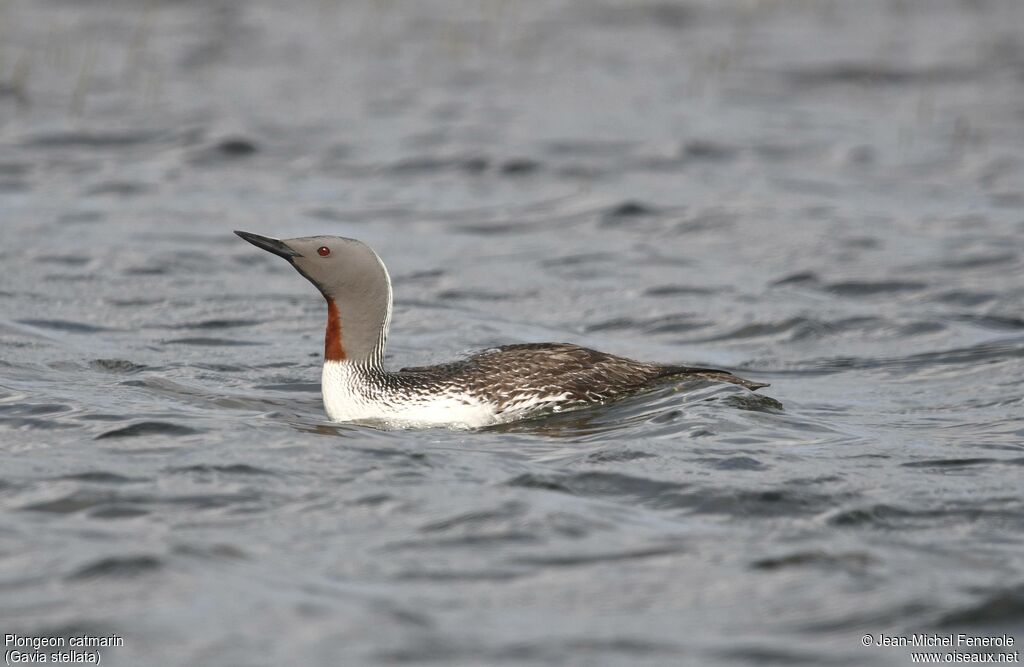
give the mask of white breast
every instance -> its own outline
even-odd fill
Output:
[[[338,422],[382,422],[390,426],[407,427],[443,426],[449,428],[474,428],[503,421],[493,405],[466,394],[443,394],[405,395],[385,388],[367,387],[365,376],[360,375],[349,361],[326,361],[322,371],[322,392],[326,412],[330,420]]]

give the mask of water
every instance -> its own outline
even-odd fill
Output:
[[[105,665],[561,664],[910,664],[905,649],[860,646],[863,634],[920,632],[1024,635],[1024,409],[1024,250],[1024,5],[1017,2],[700,3],[482,2],[11,2],[0,5],[0,267],[0,629],[25,635],[118,634],[125,646],[102,650]],[[569,341],[645,360],[724,366],[773,386],[755,395],[733,386],[683,385],[597,409],[474,432],[383,430],[325,423],[318,392],[324,304],[285,263],[235,238],[232,228],[277,236],[336,233],[368,241],[389,265],[396,295],[389,364],[422,365],[502,342]]]

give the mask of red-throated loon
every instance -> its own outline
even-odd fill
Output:
[[[486,350],[465,359],[439,365],[387,371],[382,364],[392,311],[391,281],[383,262],[369,246],[351,238],[320,236],[279,240],[236,230],[239,237],[286,260],[321,291],[327,302],[327,322],[322,380],[322,394],[327,415],[332,421],[380,423],[394,427],[443,426],[457,428],[473,428],[602,403],[672,380],[702,379],[737,384],[752,390],[767,386],[720,370],[640,362],[565,343],[516,344]]]

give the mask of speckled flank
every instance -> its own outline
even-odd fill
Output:
[[[388,373],[350,361],[329,361],[324,364],[322,372],[323,397],[325,409],[331,421],[380,423],[388,426],[409,427],[444,426],[458,428],[473,428],[496,422],[494,406],[462,392],[434,390],[426,386],[415,387],[401,381],[396,374]]]
[[[755,389],[765,385],[753,383],[723,371],[668,366],[639,362],[570,344],[542,343],[511,345],[487,350],[462,360],[436,366],[407,368],[392,373],[376,365],[349,361],[325,363],[322,376],[325,408],[330,419],[337,421],[373,421],[395,426],[442,426],[471,428],[512,421],[545,412],[555,412],[610,401],[671,380],[699,379],[728,382]]]

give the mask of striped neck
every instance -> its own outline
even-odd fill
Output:
[[[327,298],[328,311],[325,338],[325,350],[324,357],[325,361],[342,361],[346,359],[347,355],[343,345],[342,328],[340,314],[335,300],[331,298]]]
[[[361,311],[366,309],[348,309],[342,299],[326,296],[327,308],[327,318],[324,343],[324,362],[350,362],[357,366],[375,369],[382,369],[391,314],[390,289],[388,289],[386,309],[375,318],[356,318],[349,315],[350,310]]]

